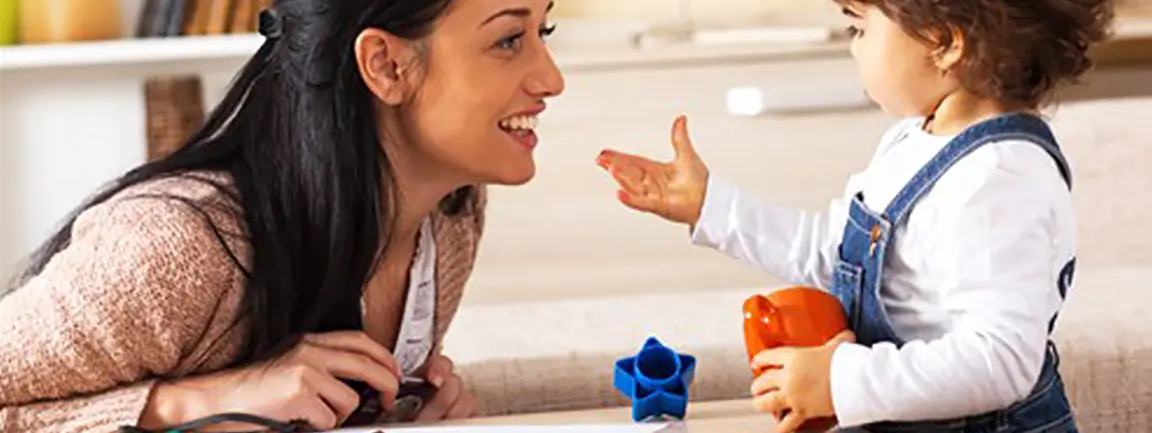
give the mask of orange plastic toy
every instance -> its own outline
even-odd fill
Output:
[[[837,298],[819,289],[798,286],[774,291],[766,295],[756,295],[747,299],[743,304],[745,342],[750,362],[756,355],[765,350],[782,346],[809,347],[822,345],[849,327],[842,305]],[[836,425],[835,419],[815,419],[804,424],[800,430],[828,430]],[[752,372],[758,377],[765,370],[757,368]]]

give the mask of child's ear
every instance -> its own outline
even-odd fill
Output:
[[[961,30],[956,27],[952,27],[948,36],[940,35],[938,48],[935,52],[935,63],[938,68],[946,74],[959,64],[965,49],[965,36]]]

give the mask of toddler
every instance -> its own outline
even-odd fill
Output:
[[[837,0],[850,21],[851,48],[868,95],[885,111],[902,119],[884,134],[869,165],[851,177],[843,194],[825,213],[809,213],[757,201],[712,174],[691,145],[684,117],[675,120],[672,136],[676,159],[665,163],[606,149],[597,160],[621,186],[618,197],[626,206],[690,226],[692,241],[759,267],[791,283],[825,288],[841,301],[852,329],[822,347],[773,349],[755,356],[756,367],[774,367],[752,383],[755,408],[778,417],[781,432],[791,432],[810,419],[835,417],[842,428],[886,431],[1076,432],[1076,426],[1058,369],[1059,357],[1050,336],[1075,271],[1076,232],[1069,165],[1039,112],[1062,85],[1073,82],[1090,69],[1089,47],[1106,37],[1113,11],[1109,0]]]

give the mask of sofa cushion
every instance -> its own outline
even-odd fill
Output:
[[[463,307],[445,343],[446,353],[456,361],[471,390],[480,398],[482,415],[493,415],[596,408],[629,404],[612,386],[613,361],[634,354],[649,336],[655,336],[672,349],[698,357],[696,381],[690,392],[693,401],[748,398],[751,376],[743,346],[740,308],[744,299],[758,291],[754,289],[720,289],[667,296],[650,295],[472,306]],[[1152,291],[1146,283],[1152,276],[1152,268],[1081,269],[1056,333],[1062,356],[1061,367],[1083,431],[1152,431],[1152,413],[1142,409],[1152,408],[1152,336],[1140,327],[1152,302]]]
[[[1152,170],[1147,169],[1152,157],[1152,141],[1144,124],[1152,110],[1152,97],[1127,97],[1096,100],[1079,101],[1062,105],[1051,112],[1052,127],[1072,167],[1074,178],[1073,192],[1080,234],[1078,245],[1079,262],[1091,266],[1146,266],[1152,263],[1152,231],[1145,227],[1152,208],[1152,195],[1146,193],[1152,184]]]
[[[1152,335],[1147,331],[1152,313],[1152,267],[1136,268],[1086,269],[1078,274],[1056,332],[1061,355],[1061,370],[1082,431],[1119,432],[1152,431]]]
[[[649,336],[655,336],[673,350],[697,357],[696,380],[689,393],[693,400],[729,399],[748,395],[751,376],[742,342],[741,303],[756,290],[719,290],[711,292],[662,296],[650,295],[625,297],[491,305],[462,308],[445,342],[445,351],[458,365],[481,402],[482,413],[501,414],[594,408],[629,404],[613,389],[612,378],[615,360],[634,355]]]

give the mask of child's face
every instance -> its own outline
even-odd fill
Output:
[[[957,85],[950,75],[946,76],[937,65],[934,48],[910,35],[875,6],[851,1],[842,11],[851,21],[850,31],[854,34],[851,46],[851,52],[856,61],[865,89],[869,96],[887,112],[900,117],[915,116],[926,116],[932,113],[947,94],[956,89]]]

